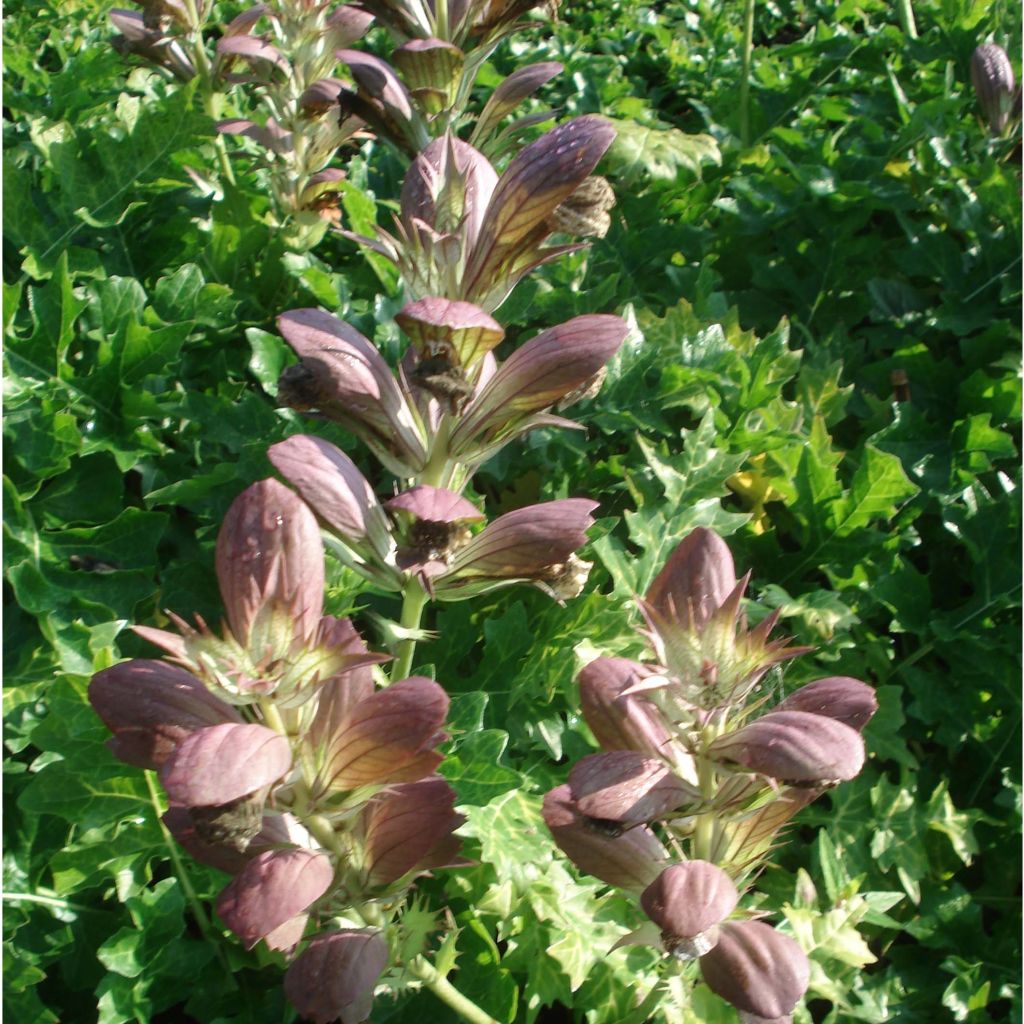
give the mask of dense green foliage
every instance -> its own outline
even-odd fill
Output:
[[[621,132],[602,168],[619,195],[608,237],[528,278],[499,314],[514,340],[583,312],[618,312],[636,325],[597,399],[574,411],[587,433],[542,431],[505,450],[476,477],[492,514],[543,499],[589,495],[602,500],[590,552],[597,564],[584,594],[564,607],[521,589],[428,613],[442,640],[419,648],[417,671],[435,673],[453,695],[452,736],[444,769],[466,810],[470,866],[426,882],[422,907],[451,907],[435,923],[457,986],[502,1021],[735,1022],[701,987],[688,1007],[654,984],[653,951],[607,952],[621,933],[622,900],[563,860],[541,825],[539,799],[593,743],[578,714],[574,675],[593,655],[638,653],[634,601],[687,530],[711,525],[728,540],[760,606],[781,609],[784,630],[818,650],[770,682],[780,692],[822,674],[855,676],[876,685],[882,709],[865,734],[871,759],[862,775],[806,809],[759,885],[813,958],[811,992],[796,1021],[1019,1021],[1020,645],[1020,143],[990,137],[977,117],[968,64],[979,41],[1018,44],[1017,4],[930,0],[915,6],[919,38],[908,38],[887,2],[757,5],[748,146],[740,145],[741,5],[692,1],[647,5],[595,0],[564,5],[556,28],[518,36],[495,53],[494,78],[528,60],[559,60],[567,67],[546,95],[565,112],[609,115]],[[291,254],[265,224],[266,200],[247,171],[218,198],[196,187],[189,170],[213,172],[212,125],[186,88],[122,61],[98,0],[7,5],[4,187],[5,463],[5,1010],[19,1022],[258,1022],[290,1019],[270,955],[245,951],[199,908],[222,884],[215,871],[174,861],[153,788],[105,749],[106,731],[83,698],[90,675],[126,656],[150,656],[127,624],[161,622],[162,609],[220,617],[211,550],[223,512],[245,485],[270,473],[267,445],[309,426],[273,402],[279,369],[291,358],[273,326],[276,313],[318,303],[355,325],[391,356],[398,351],[396,278],[340,236],[328,235],[312,254]],[[388,220],[403,166],[384,147],[368,144],[347,162],[344,219],[356,231]],[[373,614],[397,615],[393,600],[364,595],[333,565],[332,611],[351,614],[373,643]],[[377,1002],[373,1021],[449,1020],[427,992]],[[350,437],[322,423],[314,428],[362,460]],[[409,929],[430,927],[427,910],[407,915]]]

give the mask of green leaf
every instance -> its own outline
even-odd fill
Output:
[[[616,136],[608,155],[612,171],[626,182],[635,183],[646,174],[655,180],[676,181],[682,173],[699,177],[705,166],[721,164],[721,155],[715,138],[706,134],[686,134],[672,127],[653,127],[622,119],[612,119],[616,129]]]

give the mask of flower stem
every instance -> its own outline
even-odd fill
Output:
[[[471,1024],[499,1024],[496,1020],[462,994],[439,972],[424,957],[417,957],[408,964],[408,970],[439,998],[458,1014]]]
[[[422,615],[428,596],[418,579],[412,577],[406,584],[399,626],[410,632],[418,631]],[[399,641],[396,658],[390,676],[391,682],[408,677],[411,670],[417,642],[415,635],[405,637]]]
[[[897,9],[902,29],[905,35],[911,39],[918,39],[918,33],[912,4],[912,0],[897,0]]]
[[[750,129],[749,106],[750,84],[755,6],[756,0],[746,0],[744,15],[744,23],[740,96],[740,134],[742,146],[746,149],[750,144]]]
[[[228,979],[228,984],[234,989],[239,988],[219,940],[219,937],[212,927],[211,920],[191,883],[188,873],[179,854],[176,842],[162,820],[162,804],[154,782],[155,773],[147,769],[144,774],[158,825],[168,851],[174,873],[180,885],[201,933],[213,944],[216,955]]]

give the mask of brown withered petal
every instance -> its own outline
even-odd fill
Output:
[[[308,507],[292,492],[278,481],[268,479],[249,486],[231,505],[218,534],[215,559],[216,571],[229,623],[236,640],[244,646],[248,643],[254,622],[267,605],[287,608],[294,620],[295,635],[303,638],[313,635],[321,617],[324,591],[324,553],[318,525]]]
[[[777,711],[802,711],[825,716],[843,723],[861,733],[878,708],[878,704],[874,689],[862,681],[849,677],[827,677],[804,685],[792,693],[772,710]]]
[[[486,518],[470,501],[449,490],[420,484],[384,502],[388,509],[405,512],[422,521],[441,523],[454,523],[479,521]]]
[[[414,781],[432,773],[442,759],[442,755],[432,750],[443,738],[442,729],[449,705],[449,698],[438,684],[424,677],[409,677],[373,694],[353,707],[339,724],[337,734],[332,738],[324,780],[329,789],[348,790],[362,786]]]
[[[613,886],[630,890],[641,890],[653,882],[668,862],[668,853],[653,832],[644,824],[613,835],[595,828],[579,810],[572,798],[569,785],[563,785],[552,790],[544,796],[543,817],[557,845],[581,870]]]
[[[698,797],[694,790],[680,779],[661,761],[635,751],[613,751],[586,756],[574,765],[569,774],[569,783],[573,798],[582,814],[599,821],[616,822],[626,827],[665,816]]]
[[[971,63],[971,78],[985,119],[994,133],[1002,134],[1009,120],[1015,91],[1015,78],[1011,62],[1003,48],[995,44],[988,43],[978,46],[973,53]]]
[[[333,880],[334,872],[330,859],[322,853],[295,848],[262,852],[253,858],[221,893],[217,901],[217,912],[224,922],[249,948],[305,910],[327,891]]]
[[[171,800],[189,807],[216,807],[241,799],[274,783],[288,771],[291,765],[290,745],[285,737],[265,727],[254,724],[229,724],[211,726],[194,732],[180,743],[160,768],[161,781]]]
[[[284,980],[284,993],[301,1015],[317,1024],[331,1024],[337,1020],[342,1024],[363,1024],[371,1010],[375,985],[389,960],[388,944],[379,933],[370,931],[342,930],[315,937],[289,967]]]
[[[563,499],[518,509],[500,516],[456,553],[449,576],[482,576],[490,578],[533,578],[551,566],[564,564],[572,553],[586,542],[586,531],[593,523],[592,512],[598,507],[596,502],[585,499]]]
[[[572,195],[553,211],[550,225],[556,231],[579,237],[605,237],[611,225],[610,210],[615,206],[615,194],[607,180],[599,176],[590,176],[584,180]]]
[[[312,116],[324,114],[333,106],[337,104],[341,93],[345,87],[341,80],[333,78],[325,78],[312,83],[302,94],[299,99],[299,106],[303,113]]]
[[[787,1016],[807,990],[810,972],[808,960],[797,943],[768,925],[759,921],[725,922],[720,928],[719,940],[713,949],[700,958],[701,973],[709,988],[739,1010],[770,1020]]]
[[[267,815],[263,817],[260,830],[242,850],[236,845],[211,842],[197,831],[196,823],[187,807],[172,803],[161,819],[174,838],[191,857],[200,863],[232,875],[237,874],[254,856],[270,847],[290,842],[289,832],[281,815]]]
[[[580,316],[542,332],[514,352],[500,367],[467,407],[451,438],[451,452],[458,454],[485,445],[529,416],[550,407],[582,385],[599,372],[620,347],[628,332],[628,325],[618,316],[595,314]]]
[[[414,782],[396,785],[372,800],[362,812],[361,829],[368,883],[385,887],[419,866],[444,839],[466,820],[454,811],[455,793],[441,777],[431,777]]]
[[[641,697],[621,694],[640,680],[652,674],[651,670],[639,663],[625,658],[602,657],[588,664],[579,674],[581,707],[584,717],[602,748],[606,750],[633,750],[655,755],[663,754],[670,741],[670,734],[654,706]]]
[[[805,711],[771,711],[745,727],[720,737],[707,749],[710,756],[723,762],[735,764],[783,782],[802,785],[828,784],[848,780],[856,776],[863,766],[865,754],[863,740],[856,730],[832,718]]]
[[[645,602],[662,616],[688,630],[699,631],[735,588],[737,583],[732,555],[726,543],[712,530],[700,527],[691,532],[674,550],[645,595]]]
[[[425,447],[414,416],[389,366],[373,345],[354,328],[324,311],[307,308],[287,312],[277,319],[280,332],[299,356],[308,377],[309,400],[303,403],[304,408],[316,408],[327,417],[340,423],[365,441],[388,467],[399,476],[412,476],[422,468],[426,457]]]
[[[701,859],[668,866],[641,896],[641,904],[645,912],[661,929],[666,949],[673,953],[673,946],[679,939],[694,939],[728,918],[738,903],[739,895],[733,882],[727,873],[717,866]]]
[[[274,467],[299,491],[303,498],[329,528],[344,538],[358,543],[370,537],[388,533],[386,518],[372,488],[352,461],[345,453],[322,438],[310,435],[295,435],[270,447],[267,454]]]
[[[161,661],[137,659],[104,670],[94,675],[89,687],[89,700],[97,714],[115,735],[109,744],[114,754],[125,763],[148,769],[158,768],[180,742],[198,729],[224,722],[242,723],[242,719],[234,708],[216,697],[190,673]]]
[[[423,356],[453,355],[452,364],[465,368],[470,367],[501,342],[505,333],[500,324],[478,307],[462,301],[433,297],[427,297],[408,304],[394,318]]]
[[[592,171],[613,140],[616,132],[607,120],[586,114],[553,129],[521,151],[511,162],[501,177],[488,205],[478,241],[468,261],[463,281],[465,297],[470,298],[477,292],[485,294],[491,291],[493,278],[507,270],[518,254],[542,241],[548,232],[546,223],[553,210],[565,200]]]

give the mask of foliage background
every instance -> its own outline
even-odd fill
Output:
[[[988,38],[1007,47],[1019,72],[1020,9],[999,0],[928,0],[915,6],[920,38],[907,38],[888,3],[782,1],[757,5],[749,147],[738,143],[742,6],[698,1],[642,5],[595,0],[565,5],[559,25],[517,37],[496,53],[484,84],[530,60],[560,59],[567,69],[551,86],[565,114],[597,112],[616,118],[621,135],[605,165],[620,198],[610,236],[525,282],[499,314],[515,340],[581,312],[620,311],[638,327],[597,400],[582,408],[587,435],[539,433],[487,465],[476,484],[492,513],[540,499],[589,494],[602,499],[589,591],[564,609],[524,590],[438,610],[432,621],[444,640],[420,652],[453,695],[454,734],[446,771],[467,809],[473,867],[426,883],[431,906],[450,905],[442,957],[457,958],[456,984],[503,1021],[735,1021],[699,987],[687,1007],[674,981],[659,990],[644,952],[606,954],[631,911],[558,857],[539,822],[539,799],[592,744],[575,708],[574,673],[595,653],[637,653],[632,601],[682,534],[701,523],[725,533],[762,606],[781,608],[785,630],[818,649],[771,683],[780,693],[821,674],[855,675],[877,685],[882,709],[868,731],[868,769],[806,811],[762,882],[766,910],[782,913],[813,958],[812,992],[797,1021],[1020,1021],[1020,142],[990,139],[978,121],[968,72],[972,48]],[[305,256],[286,252],[261,221],[267,205],[250,173],[216,203],[195,188],[186,169],[211,166],[211,127],[188,91],[122,62],[98,0],[6,5],[4,161],[5,497],[5,1010],[17,1021],[253,1022],[290,1019],[270,957],[244,951],[194,910],[220,888],[215,872],[172,862],[148,780],[113,760],[83,695],[92,672],[147,650],[125,625],[159,621],[163,608],[218,617],[211,551],[220,517],[241,488],[270,472],[266,446],[305,427],[297,415],[274,408],[274,381],[287,358],[272,318],[294,306],[322,304],[397,353],[395,281],[337,237]],[[345,215],[356,229],[386,214],[402,172],[391,154],[372,147],[350,160]],[[395,613],[387,600],[360,596],[335,565],[332,598],[372,635],[370,612]],[[373,1021],[448,1020],[427,993],[378,1002]],[[346,437],[318,428],[360,458]]]

